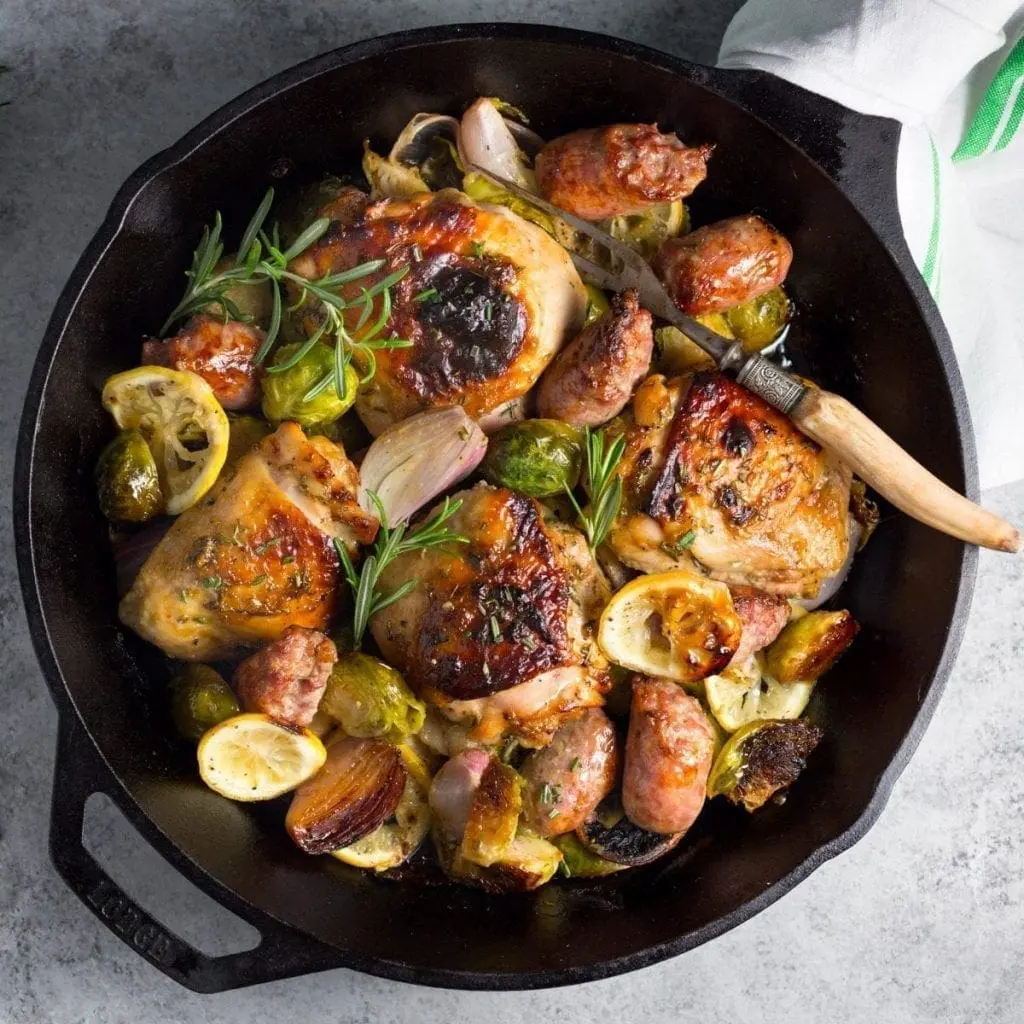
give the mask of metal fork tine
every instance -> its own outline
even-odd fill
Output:
[[[638,253],[600,229],[517,185],[476,165],[470,164],[467,169],[478,173],[537,208],[557,218],[598,243],[609,251],[610,255],[622,264],[623,269],[639,277],[652,273],[648,265]]]
[[[621,289],[623,281],[621,275],[617,275],[607,270],[596,263],[576,253],[572,253],[571,258],[578,271],[583,275],[591,279],[594,284],[602,288],[612,291],[617,291]]]
[[[608,251],[612,266],[604,267],[575,252],[571,253],[575,266],[600,286],[616,292],[631,288],[638,289],[641,303],[652,313],[677,327],[714,358],[720,367],[734,364],[743,357],[742,346],[736,342],[730,343],[708,328],[679,311],[650,266],[639,254],[601,230],[503,178],[475,165],[469,165],[469,169],[476,172],[535,207],[548,213],[598,243]]]

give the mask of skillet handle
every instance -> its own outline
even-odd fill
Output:
[[[92,793],[103,792],[116,802],[118,785],[73,713],[61,714],[51,812],[50,857],[61,878],[108,929],[165,975],[194,992],[214,993],[339,966],[338,953],[270,919],[250,920],[261,932],[261,943],[251,950],[220,956],[207,956],[154,919],[108,875],[83,844],[82,835],[85,805]]]

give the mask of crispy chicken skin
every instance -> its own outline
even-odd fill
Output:
[[[577,131],[550,141],[539,153],[536,160],[537,182],[542,195],[555,205],[586,220],[599,220],[640,211],[649,206],[686,197],[704,180],[713,145],[687,147],[673,134],[661,134],[655,124],[615,124],[608,126]]]
[[[240,460],[233,474],[221,479],[204,500],[178,518],[145,563],[119,608],[120,620],[171,656],[191,661],[231,658],[264,641],[278,639],[290,625],[324,629],[334,608],[340,575],[333,539],[338,537],[354,557],[358,545],[373,541],[379,524],[357,504],[358,474],[341,447],[322,437],[306,438],[298,424],[285,423]]]
[[[143,343],[141,365],[156,365],[195,373],[207,381],[221,405],[230,410],[242,409],[258,403],[261,395],[260,381],[261,371],[252,361],[263,340],[263,332],[256,327],[237,321],[225,321],[219,317],[204,313],[192,317],[178,334],[165,341],[149,340]]]
[[[308,726],[315,714],[332,668],[338,657],[334,643],[320,631],[297,626],[289,626],[280,637],[244,660],[236,669],[232,682],[245,711],[265,713],[283,724],[298,727]]]
[[[638,389],[628,418],[627,445],[620,469],[625,481],[624,510],[609,539],[614,552],[626,564],[650,573],[675,568],[698,568],[727,583],[745,583],[775,594],[807,598],[816,594],[822,581],[840,568],[847,552],[851,472],[844,464],[798,431],[786,417],[729,378],[717,372],[704,372],[671,380],[653,375]]]
[[[559,419],[577,427],[596,426],[616,416],[627,404],[636,386],[649,370],[653,349],[652,317],[648,311],[640,308],[637,291],[630,290],[612,295],[610,311],[588,326],[558,355],[542,377],[537,396],[539,416]]]
[[[654,261],[654,267],[679,310],[693,316],[722,311],[757,298],[783,283],[791,264],[793,253],[789,240],[756,214],[729,218],[697,229],[681,237],[668,239],[662,245]]]
[[[508,490],[481,484],[459,495],[464,503],[449,523],[451,529],[469,539],[469,543],[402,555],[382,574],[381,587],[386,593],[410,578],[420,581],[413,591],[373,617],[369,625],[386,661],[398,668],[421,697],[440,708],[451,719],[471,725],[471,741],[490,741],[509,730],[545,743],[566,712],[602,703],[601,694],[608,684],[607,664],[596,645],[593,629],[610,592],[580,533],[544,516],[537,501]]]
[[[374,436],[392,423],[424,409],[459,404],[486,428],[500,425],[501,412],[511,403],[516,410],[559,348],[580,327],[585,307],[585,291],[568,254],[548,234],[502,207],[477,205],[457,191],[447,191],[373,203],[350,223],[334,222],[326,234],[292,264],[296,272],[312,279],[380,257],[387,262],[378,274],[347,286],[349,297],[359,298],[359,288],[406,265],[411,271],[391,289],[393,306],[385,332],[412,341],[412,347],[376,352],[377,374],[356,400],[356,410]],[[353,309],[350,326],[354,332],[360,309]]]

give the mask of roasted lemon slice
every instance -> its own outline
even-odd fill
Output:
[[[662,243],[668,238],[676,236],[688,228],[688,216],[686,208],[681,200],[658,204],[637,213],[622,215],[604,222],[603,228],[615,238],[632,248],[646,259],[651,259]]]
[[[740,641],[742,627],[726,585],[683,570],[638,577],[613,596],[601,617],[598,636],[600,646],[610,660],[626,668],[649,675],[662,676],[684,683],[696,681],[724,668],[730,661]]]
[[[395,810],[395,820],[386,823],[356,842],[331,852],[332,856],[345,863],[355,867],[383,871],[397,866],[413,854],[426,837],[430,826],[430,811],[425,791],[411,774],[406,782],[402,796]]]
[[[784,684],[766,674],[764,660],[760,655],[754,655],[741,665],[728,667],[719,675],[709,676],[704,682],[708,706],[721,727],[730,733],[752,722],[760,720],[788,720],[798,718],[807,706],[814,684],[802,681]]]
[[[226,460],[230,431],[227,418],[208,383],[196,374],[154,366],[144,366],[112,376],[107,380],[102,393],[102,403],[121,429],[139,429],[154,455],[168,515],[177,515],[199,501],[215,482]]]
[[[273,799],[296,788],[319,771],[327,757],[324,745],[311,731],[282,726],[265,714],[247,713],[229,718],[207,731],[199,742],[197,753],[200,776],[212,790],[230,799],[249,802]]]

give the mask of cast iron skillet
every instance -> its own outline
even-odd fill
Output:
[[[91,481],[95,457],[111,431],[97,394],[106,375],[136,363],[142,334],[154,331],[180,294],[183,270],[203,224],[219,207],[236,233],[270,181],[283,187],[353,160],[365,135],[386,145],[416,110],[458,113],[473,96],[498,94],[524,107],[542,136],[615,120],[656,121],[689,140],[717,142],[709,179],[692,198],[695,222],[758,209],[789,236],[797,253],[789,283],[800,309],[790,345],[798,366],[847,396],[944,481],[976,497],[976,471],[963,391],[946,334],[900,236],[895,197],[896,123],[860,116],[761,73],[712,70],[612,38],[536,26],[470,25],[391,35],[338,50],[289,70],[235,100],[144,166],[125,183],[58,302],[35,365],[21,426],[14,503],[21,580],[36,651],[61,714],[50,851],[60,875],[106,924],[167,975],[197,991],[215,991],[342,965],[404,981],[465,988],[516,989],[573,983],[629,971],[695,947],[750,917],[866,833],[932,714],[961,636],[975,571],[975,552],[901,516],[887,515],[841,595],[863,627],[856,644],[822,686],[813,709],[827,737],[787,801],[754,816],[713,804],[671,860],[611,881],[550,886],[531,896],[492,898],[466,888],[388,884],[293,848],[283,829],[280,807],[233,805],[201,787],[190,755],[168,743],[162,700],[168,664],[117,622],[113,563]],[[110,795],[157,850],[206,892],[259,928],[264,940],[256,950],[212,959],[192,948],[132,903],[81,845],[83,802],[98,790]]]

